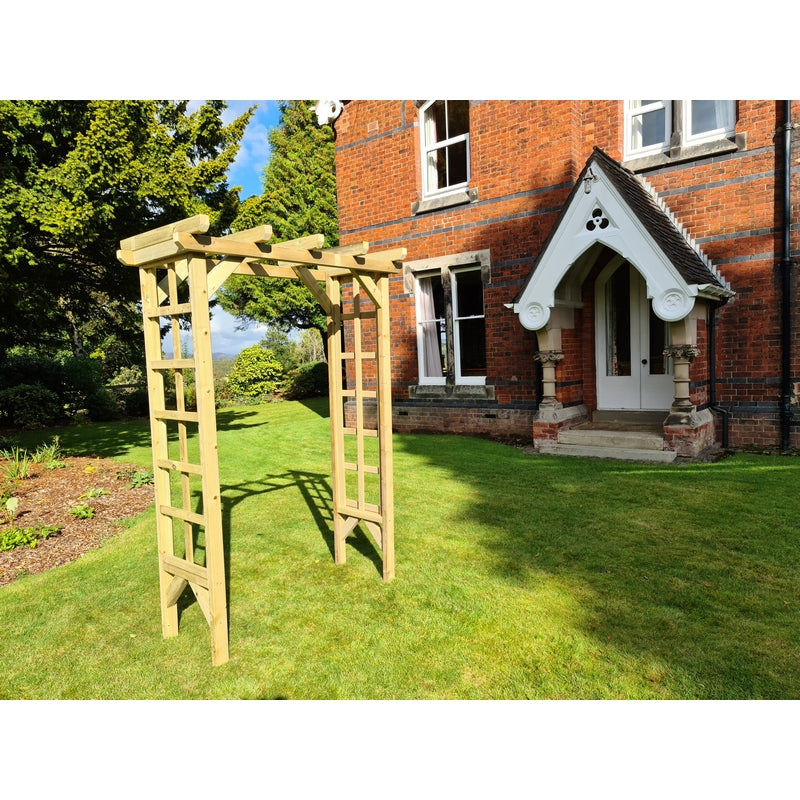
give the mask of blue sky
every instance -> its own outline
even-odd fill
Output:
[[[223,114],[223,122],[227,124],[255,104],[256,110],[245,132],[238,155],[228,173],[229,185],[243,187],[239,195],[242,200],[252,195],[259,195],[262,191],[262,174],[269,157],[268,131],[278,123],[279,116],[277,100],[228,100],[228,107]],[[212,312],[211,327],[213,353],[236,356],[242,349],[260,343],[266,329],[262,324],[252,323],[245,329],[240,329],[241,321],[217,306]],[[169,344],[166,338],[163,344]]]
[[[242,187],[240,195],[241,199],[260,194],[262,190],[262,175],[263,169],[269,158],[268,130],[277,124],[279,115],[277,101],[273,100],[228,100],[228,107],[223,115],[223,122],[227,124],[247,110],[250,106],[257,105],[256,110],[245,132],[238,156],[228,173],[230,185],[238,185]]]

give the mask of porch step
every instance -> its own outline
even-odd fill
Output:
[[[637,411],[615,410],[595,410],[592,415],[592,423],[599,423],[622,424],[633,426],[638,426],[642,425],[662,427],[668,415],[668,411]]]
[[[598,447],[661,451],[663,447],[663,431],[650,426],[624,427],[619,424],[610,427],[608,422],[599,427],[600,423],[593,422],[581,424],[560,432],[558,436],[558,444],[565,444]]]
[[[543,454],[578,457],[632,461],[667,463],[673,462],[678,455],[672,451],[612,446],[543,442],[539,447],[539,452]]]
[[[622,460],[667,463],[675,460],[677,453],[663,450],[663,426],[667,412],[594,411],[592,421],[581,423],[559,433],[557,442],[542,442],[538,451],[548,454]]]

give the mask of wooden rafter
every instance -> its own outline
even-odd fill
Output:
[[[270,245],[272,230],[266,225],[222,237],[207,236],[209,217],[198,215],[121,241],[117,256],[123,264],[139,268],[154,462],[162,626],[164,637],[178,634],[177,602],[187,586],[192,590],[211,629],[213,664],[228,661],[227,609],[210,330],[209,300],[233,274],[286,278],[304,282],[328,317],[328,352],[331,416],[331,444],[335,562],[345,562],[345,539],[361,522],[374,538],[382,556],[384,581],[394,578],[394,523],[392,462],[389,329],[389,277],[399,273],[405,249],[370,253],[366,242],[324,249],[324,237],[318,234]],[[180,357],[180,321],[190,318],[194,349],[191,357]],[[193,371],[197,396],[197,411],[186,409],[184,372]],[[161,319],[169,319],[174,356],[165,358],[161,342]],[[170,370],[175,375],[176,407],[167,409],[164,376]],[[197,430],[200,454],[197,464],[188,459],[189,428]],[[205,562],[196,562],[194,542],[201,528],[205,539]],[[342,312],[344,283],[352,287],[352,311]],[[367,497],[367,476],[378,476],[378,497]],[[353,365],[353,386],[342,386],[343,364]],[[378,440],[376,464],[366,455],[366,441]],[[345,439],[355,441],[355,461],[345,460]],[[364,388],[365,372],[370,364],[375,377],[375,389]],[[342,349],[342,326],[350,326],[351,350]],[[375,427],[366,422],[367,406],[375,403]],[[195,508],[192,481],[200,483],[201,504]],[[176,524],[182,532],[182,550],[175,552]],[[355,473],[355,493],[349,492],[347,473]],[[179,297],[179,287],[188,283],[188,301]],[[367,327],[371,330],[375,345],[364,345]],[[177,475],[177,496],[173,496],[172,475]],[[170,441],[177,441],[177,453],[170,452]]]

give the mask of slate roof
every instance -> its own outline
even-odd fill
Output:
[[[542,248],[541,253],[545,252],[557,230],[576,192],[582,187],[584,179],[593,163],[597,163],[624,201],[639,220],[688,285],[709,285],[720,288],[727,295],[731,290],[708,258],[688,235],[669,209],[647,182],[623,167],[598,147],[594,148]],[[521,297],[525,286],[516,298]]]

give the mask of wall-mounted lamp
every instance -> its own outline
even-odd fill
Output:
[[[584,192],[587,194],[591,193],[591,182],[598,180],[598,176],[594,174],[591,167],[589,167],[586,174],[583,179],[584,185]]]

